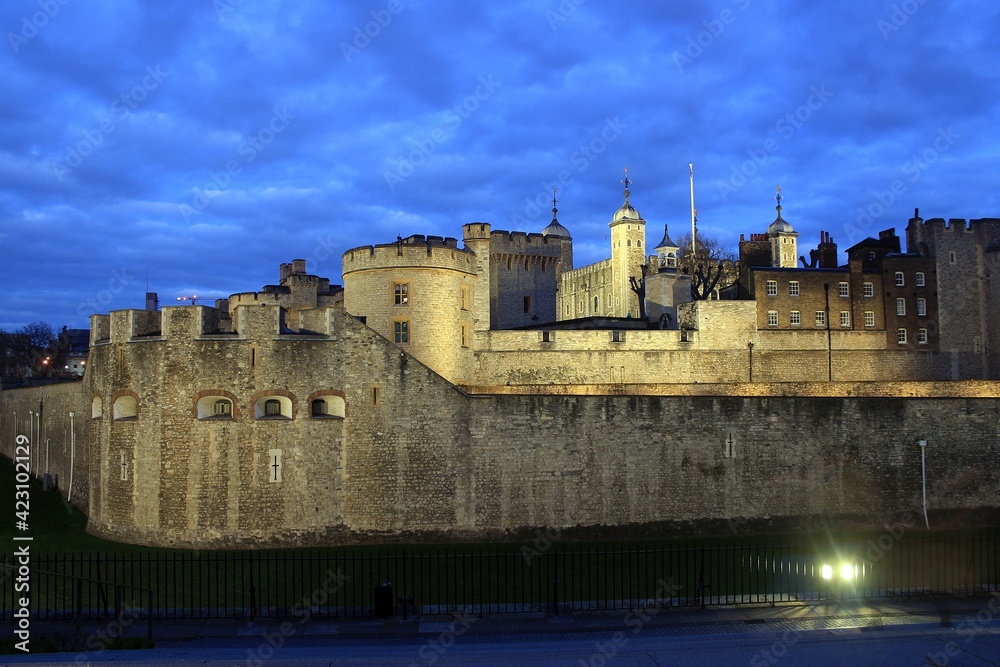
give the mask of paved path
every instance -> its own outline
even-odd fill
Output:
[[[140,651],[104,651],[22,656],[0,656],[0,664],[77,665],[95,664],[200,665],[297,665],[525,665],[529,667],[636,665],[641,666],[805,665],[812,667],[831,665],[1000,665],[1000,596],[991,599],[880,601],[842,605],[794,605],[698,610],[652,610],[641,612],[503,618],[411,619],[336,621],[312,619],[304,623],[218,621],[158,623],[155,628],[156,649]],[[35,623],[33,633],[46,634],[73,631],[70,625]],[[142,636],[146,630],[132,625],[126,634]],[[99,637],[100,627],[86,627],[91,638]]]

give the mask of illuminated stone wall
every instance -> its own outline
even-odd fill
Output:
[[[509,538],[545,526],[604,535],[661,535],[714,530],[728,522],[775,521],[805,525],[817,517],[875,526],[894,513],[920,509],[919,438],[928,440],[928,488],[931,513],[1000,508],[997,425],[1000,421],[1000,382],[676,384],[596,384],[508,386],[463,391],[340,309],[302,311],[316,335],[278,334],[278,307],[244,305],[234,311],[238,334],[210,334],[214,312],[202,307],[165,308],[160,316],[131,310],[94,317],[92,329],[110,336],[95,340],[85,382],[47,390],[42,431],[56,435],[70,407],[83,413],[94,396],[104,405],[98,418],[76,420],[78,456],[88,451],[76,472],[89,476],[90,532],[118,540],[168,546],[224,547],[331,544],[393,540],[485,540]],[[3,392],[4,452],[10,456],[9,419],[38,401],[38,389]],[[219,396],[233,399],[232,418],[199,419],[198,401]],[[309,405],[315,396],[334,396],[344,401],[344,417],[313,417]],[[255,417],[258,402],[271,399],[288,403],[286,418]],[[135,399],[136,417],[115,419],[115,400]],[[275,450],[281,453],[280,481],[272,481]],[[594,334],[559,330],[557,335]]]

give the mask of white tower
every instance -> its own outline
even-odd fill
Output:
[[[625,178],[622,182],[625,186],[624,194],[625,200],[623,205],[618,209],[609,225],[611,229],[613,301],[609,310],[610,316],[623,317],[639,317],[640,312],[637,295],[631,290],[629,278],[634,276],[638,280],[643,277],[643,266],[645,258],[644,242],[645,238],[645,221],[636,209],[629,203],[631,181],[625,168]]]
[[[795,268],[797,264],[797,234],[788,222],[784,221],[781,214],[782,209],[780,185],[776,187],[777,193],[775,197],[777,216],[767,229],[767,236],[771,244],[772,258],[772,266],[780,268]]]

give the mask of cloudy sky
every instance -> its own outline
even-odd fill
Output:
[[[630,168],[632,202],[648,222],[648,242],[658,242],[664,223],[677,235],[690,227],[689,162],[694,164],[699,231],[735,247],[740,234],[761,233],[774,218],[775,185],[782,185],[784,217],[800,232],[800,252],[815,245],[823,229],[844,248],[884,228],[902,229],[916,206],[925,218],[1000,216],[997,182],[1000,90],[1000,4],[957,0],[844,0],[840,2],[733,0],[679,3],[609,3],[592,0],[544,0],[478,3],[443,0],[388,0],[329,2],[11,0],[0,8],[5,43],[0,47],[0,329],[41,320],[56,326],[86,326],[88,313],[142,306],[147,278],[166,306],[182,295],[223,296],[277,282],[278,263],[306,257],[310,271],[339,281],[343,250],[418,233],[460,237],[463,222],[488,221],[497,229],[540,231],[551,218],[551,188],[558,188],[559,220],[573,233],[577,266],[609,256],[607,223],[622,201],[623,168]]]

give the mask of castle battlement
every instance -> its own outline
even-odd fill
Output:
[[[405,239],[400,239],[395,243],[356,247],[345,252],[342,257],[342,269],[344,274],[371,269],[402,268],[423,268],[445,269],[470,273],[475,271],[474,262],[475,254],[468,249],[458,248],[456,239],[431,236],[414,235]]]
[[[209,306],[180,306],[164,307],[160,312],[134,309],[117,310],[105,315],[92,315],[91,320],[92,329],[99,334],[91,339],[91,347],[120,343],[163,342],[174,340],[193,340],[202,339],[242,341],[265,340],[300,340],[304,337],[323,341],[338,331],[336,317],[344,309],[337,307],[325,307],[302,310],[300,317],[301,331],[292,331],[285,324],[285,313],[280,305],[264,299],[252,300],[253,292],[233,296],[245,298],[233,308],[234,331],[227,331],[219,325],[227,319],[225,311]]]
[[[498,230],[490,232],[491,254],[536,255],[559,257],[562,251],[562,244],[568,240],[561,237],[548,237],[538,233],[529,233],[518,231],[507,231]]]
[[[608,270],[611,262],[610,259],[606,259],[582,267],[566,271],[565,271],[563,275],[573,279],[585,276],[602,273]]]

